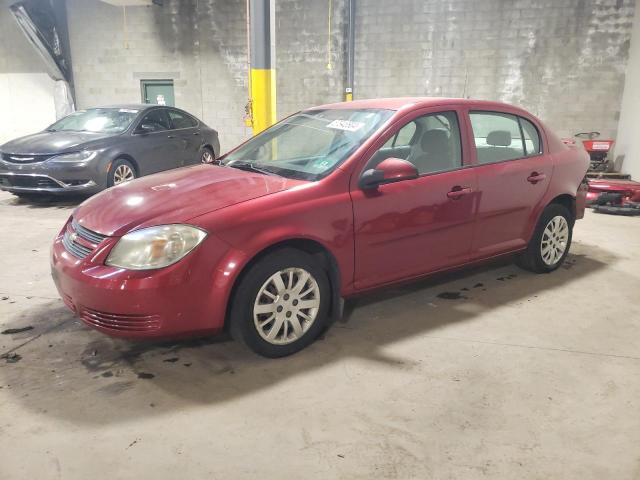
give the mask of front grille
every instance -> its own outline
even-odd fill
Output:
[[[86,258],[92,251],[92,249],[87,247],[80,244],[72,237],[72,232],[71,235],[68,231],[64,234],[62,242],[66,250],[73,254],[75,256],[82,259]]]
[[[83,227],[78,223],[74,220],[72,220],[72,227],[78,235],[82,238],[96,245],[97,245],[107,238],[107,236],[90,230]]]
[[[103,240],[108,237],[80,226],[74,219],[68,225],[62,240],[63,245],[68,252],[81,259],[86,258]],[[79,241],[78,239],[84,240],[84,242]]]
[[[20,154],[2,153],[2,160],[11,163],[18,164],[22,164],[37,163],[42,162],[52,157],[52,155],[36,155]]]
[[[112,330],[121,331],[142,332],[156,330],[160,327],[160,319],[158,315],[121,314],[115,314],[103,312],[87,308],[83,308],[80,313],[81,318],[86,322],[94,326]]]
[[[32,175],[6,175],[0,174],[0,184],[4,186],[26,188],[36,188],[57,189],[61,189],[62,187],[52,179],[46,176]]]

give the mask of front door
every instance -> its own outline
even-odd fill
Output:
[[[463,263],[469,258],[476,202],[476,181],[474,169],[465,168],[458,115],[455,110],[414,116],[389,134],[386,143],[372,155],[363,171],[376,166],[384,159],[392,157],[406,159],[416,166],[420,174],[420,178],[383,185],[374,190],[352,189],[355,229],[355,288],[361,289],[423,274]]]
[[[501,112],[471,111],[469,114],[476,148],[478,189],[479,201],[473,249],[476,256],[485,257],[521,248],[527,244],[530,227],[535,221],[532,217],[536,211],[548,188],[553,168],[550,155],[544,154],[542,142],[537,127],[530,121],[522,117]]]

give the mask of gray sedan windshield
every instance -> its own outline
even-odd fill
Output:
[[[84,131],[106,133],[120,133],[126,130],[138,114],[139,110],[135,109],[121,108],[98,108],[78,111],[67,116],[47,128],[47,131]]]

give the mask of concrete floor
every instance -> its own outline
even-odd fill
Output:
[[[63,307],[50,280],[48,262],[49,242],[72,210],[74,203],[28,204],[0,192],[2,267],[0,274],[0,330],[31,326],[25,333],[0,335],[0,353],[14,352],[21,357],[14,364],[0,359],[0,479],[145,479],[149,478],[266,479],[361,479],[384,478],[407,479],[640,479],[640,219],[589,214],[577,225],[572,252],[565,267],[552,274],[536,276],[505,262],[361,298],[351,313],[308,350],[292,357],[275,361],[259,358],[227,339],[169,344],[139,344],[113,340],[83,326]],[[461,292],[464,298],[453,300],[437,298],[441,292]]]

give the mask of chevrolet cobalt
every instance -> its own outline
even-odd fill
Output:
[[[156,338],[214,334],[224,329],[260,355],[279,358],[309,346],[340,312],[344,297],[505,255],[514,255],[522,267],[542,274],[558,269],[569,252],[574,222],[584,215],[586,191],[584,180],[589,161],[586,152],[567,146],[535,117],[519,108],[495,102],[434,98],[402,98],[358,101],[321,106],[292,115],[223,156],[217,165],[198,165],[146,177],[111,188],[84,202],[75,210],[54,241],[51,258],[53,277],[64,303],[88,325],[104,333],[129,338]]]

